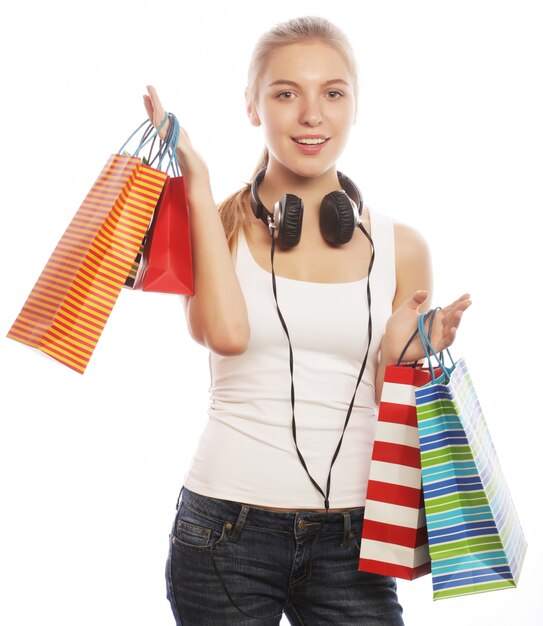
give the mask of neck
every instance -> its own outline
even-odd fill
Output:
[[[296,195],[304,201],[304,211],[309,219],[311,213],[316,213],[324,196],[331,191],[342,189],[338,180],[336,166],[332,167],[318,176],[301,176],[286,168],[278,162],[272,159],[267,167],[265,176],[259,188],[259,195],[262,201],[269,211],[273,212],[274,203],[287,193]]]

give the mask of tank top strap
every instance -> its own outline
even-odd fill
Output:
[[[242,228],[240,230],[237,241],[237,245],[235,265],[237,275],[241,278],[243,276],[250,280],[255,279],[259,276],[258,268],[256,262],[253,257]]]
[[[375,250],[375,260],[370,283],[371,287],[376,287],[374,296],[384,298],[389,304],[393,300],[396,289],[396,275],[394,221],[389,217],[372,209],[369,210],[371,234]]]

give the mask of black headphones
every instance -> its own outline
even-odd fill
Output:
[[[350,241],[357,226],[361,224],[361,219],[363,204],[362,195],[356,184],[340,172],[336,172],[342,189],[329,192],[323,199],[320,208],[320,230],[325,240],[332,245],[342,245]],[[262,168],[254,178],[251,184],[251,193],[250,200],[252,209],[256,217],[261,220],[270,230],[271,235],[276,239],[280,247],[286,249],[296,246],[300,242],[303,216],[303,200],[294,194],[286,194],[275,203],[273,214],[269,212],[259,199],[258,188],[264,177],[267,168]]]
[[[300,242],[303,213],[303,200],[292,194],[286,194],[274,205],[274,214],[270,213],[262,203],[258,195],[258,187],[264,178],[266,167],[256,174],[251,184],[251,206],[255,216],[263,221],[270,231],[271,237],[271,266],[272,288],[279,318],[288,341],[290,360],[292,423],[294,441],[299,458],[311,482],[323,497],[326,514],[328,513],[332,466],[339,452],[345,431],[354,405],[356,393],[367,365],[372,337],[372,326],[370,277],[375,257],[375,249],[370,235],[365,228],[361,217],[363,205],[361,193],[354,182],[340,172],[336,172],[342,189],[329,192],[323,199],[320,208],[320,229],[323,237],[330,245],[341,245],[351,240],[357,227],[361,229],[371,246],[371,255],[368,267],[368,278],[366,284],[368,308],[368,343],[352,399],[347,412],[342,434],[332,460],[327,480],[326,492],[322,490],[310,473],[297,443],[295,412],[295,401],[293,367],[294,360],[289,331],[279,306],[274,268],[274,255],[277,241],[282,248],[291,248]]]

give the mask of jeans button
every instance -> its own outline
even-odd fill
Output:
[[[306,526],[306,521],[302,519],[298,523],[298,527],[300,530],[304,530]]]

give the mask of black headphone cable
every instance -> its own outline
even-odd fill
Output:
[[[366,291],[368,307],[368,340],[365,355],[363,360],[353,396],[348,409],[342,433],[337,447],[332,459],[327,480],[326,494],[311,475],[297,443],[295,412],[295,395],[293,374],[294,368],[293,352],[289,332],[278,304],[276,279],[274,269],[275,242],[273,222],[269,224],[272,242],[271,249],[272,287],[279,319],[287,337],[289,348],[289,364],[291,379],[291,390],[292,430],[294,442],[299,459],[313,485],[324,498],[325,518],[328,514],[331,483],[331,473],[333,465],[338,455],[353,408],[357,390],[363,376],[367,364],[372,337],[371,297],[370,278],[375,259],[375,250],[372,238],[361,222],[357,224],[371,245],[371,255],[368,270]]]

